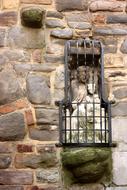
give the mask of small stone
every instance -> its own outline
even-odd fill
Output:
[[[21,87],[20,87],[14,72],[9,70],[5,70],[7,71],[2,71],[0,74],[0,95],[1,93],[0,99],[0,103],[1,105],[12,102],[22,97],[23,97],[23,93]]]
[[[30,134],[29,135],[31,139],[41,141],[58,141],[58,140],[59,134],[58,136],[58,131],[51,130],[47,131],[49,130],[41,130],[33,128],[30,128],[29,132]]]
[[[7,0],[3,0],[3,8],[6,9],[13,9],[18,8],[19,2],[19,0],[10,0],[12,1]]]
[[[125,3],[120,2],[114,3],[114,1],[109,1],[105,0],[103,1],[99,0],[97,1],[93,1],[90,5],[90,9],[92,12],[99,11],[105,11],[118,12],[122,12],[125,8]]]
[[[127,29],[122,28],[124,29],[120,28],[113,28],[109,27],[111,28],[105,27],[107,28],[103,27],[105,28],[100,27],[102,28],[96,27],[95,27],[93,31],[95,33],[93,34],[100,35],[127,35]]]
[[[113,152],[113,183],[119,186],[122,185],[124,186],[127,185],[127,167],[126,163],[127,157],[127,152]],[[123,169],[124,167],[124,171],[123,173]],[[121,188],[120,190],[122,190]]]
[[[113,68],[122,67],[120,68],[124,67],[124,65],[123,56],[119,55],[111,54],[105,54],[104,57],[105,63],[105,67],[109,68]]]
[[[57,11],[61,11],[72,10],[87,10],[88,8],[88,4],[87,0],[74,0],[76,1],[70,0],[66,0],[62,1],[60,0],[56,0],[56,7]]]
[[[57,125],[58,123],[58,118],[59,118],[58,114],[58,110],[56,109],[50,109],[42,108],[38,108],[35,110],[37,122],[39,124],[47,124],[54,125],[52,124]]]
[[[68,25],[70,28],[82,30],[88,29],[92,29],[90,28],[92,27],[90,23],[80,22],[68,22]]]
[[[32,171],[22,171],[24,170],[20,171],[4,171],[6,170],[2,171],[1,169],[0,174],[0,184],[3,185],[31,185],[33,182],[33,176]]]
[[[56,29],[52,31],[51,32],[51,36],[58,38],[65,39],[71,39],[73,35],[73,33],[71,29],[69,29],[65,28],[67,29]]]
[[[81,22],[91,23],[91,19],[92,17],[90,13],[80,12],[68,12],[66,13],[65,14],[66,20],[69,22],[78,22],[76,23]]]
[[[55,153],[56,152],[56,148],[55,145],[51,144],[47,145],[49,144],[46,145],[41,144],[37,145],[37,151],[38,153],[42,153],[45,154],[45,152],[50,153]]]
[[[119,88],[115,90],[114,91],[113,93],[115,97],[116,98],[120,99],[125,98],[127,97],[127,88],[126,87],[123,87]]]
[[[11,163],[11,159],[12,161],[11,156],[7,155],[0,155],[0,169],[5,169],[9,167]]]
[[[63,14],[57,11],[47,11],[47,15],[45,16],[50,17],[56,18],[63,19]]]
[[[49,104],[50,102],[50,91],[46,78],[40,75],[29,74],[27,78],[27,91],[29,100],[33,103],[38,104]]]
[[[3,47],[4,45],[5,33],[5,29],[0,28],[0,47]]]
[[[81,185],[81,186],[74,184],[76,185],[72,185],[69,189],[70,190],[104,190],[104,189],[103,185],[97,184],[86,184],[88,185],[84,184],[86,185]]]
[[[52,28],[56,28],[57,27],[61,28],[65,28],[65,24],[62,20],[58,19],[46,19],[45,22],[47,27]]]
[[[13,67],[16,72],[17,75],[19,76],[26,77],[28,73],[28,72],[32,70],[31,68],[31,64],[27,64],[23,63],[25,64],[21,63],[23,64],[14,64]]]
[[[10,28],[8,32],[7,43],[10,47],[20,48],[33,49],[42,49],[45,45],[45,38],[44,31],[39,29],[36,29],[30,30],[27,28],[23,28],[15,26],[15,27]]]
[[[4,11],[6,12],[1,12],[0,15],[0,26],[9,26],[16,25],[17,21],[17,16],[18,16],[17,12],[13,11]]]
[[[33,152],[34,146],[33,145],[23,144],[18,144],[17,147],[17,151],[20,153],[24,153],[27,152],[25,153],[29,152]]]
[[[29,126],[34,124],[35,123],[34,118],[32,111],[33,110],[25,110],[25,111],[26,124]]]
[[[45,154],[38,155],[30,154],[21,154],[23,155],[17,154],[15,160],[15,164],[16,168],[30,168],[34,169],[39,168],[43,168],[52,167],[56,165],[57,164],[57,160],[56,155],[55,153],[46,153],[45,151]]]
[[[23,114],[19,112],[19,113],[14,112],[14,113],[3,115],[5,116],[0,116],[0,140],[3,141],[20,140],[22,140],[24,138],[25,134],[25,127],[24,118]]]
[[[7,64],[7,58],[2,54],[0,54],[0,71],[2,71],[5,67]]]
[[[10,153],[14,152],[14,146],[12,144],[8,143],[1,142],[0,145],[0,153]]]
[[[127,24],[127,15],[111,15],[107,16],[107,23],[109,24],[110,23],[114,23]]]
[[[21,186],[12,186],[8,185],[10,186],[4,185],[0,185],[0,190],[23,190],[25,189]]]
[[[37,183],[38,182],[45,183],[46,182],[51,183],[55,183],[59,181],[59,173],[57,169],[51,169],[47,170],[41,170],[36,172]]]
[[[58,67],[57,68],[55,74],[55,88],[59,89],[63,89],[65,84],[64,83],[64,66],[60,66]]]
[[[127,52],[127,39],[125,39],[122,44],[120,50],[122,53],[126,54]]]
[[[32,71],[36,71],[39,72],[37,71],[42,72],[51,72],[55,70],[56,68],[57,67],[51,64],[53,63],[49,64],[47,63],[45,64],[31,64],[31,69]]]
[[[22,0],[19,2],[26,4],[37,4],[44,5],[48,5],[52,4],[52,0]]]
[[[55,56],[53,53],[53,55],[49,54],[46,54],[44,57],[45,62],[48,63],[62,63],[60,64],[64,63],[64,56],[63,55],[59,55]],[[55,53],[55,52],[54,51],[54,53]]]
[[[41,63],[42,59],[42,50],[38,49],[37,49],[35,50],[34,50],[32,55],[33,59],[34,62]]]
[[[38,8],[26,7],[28,8],[23,8],[21,11],[21,21],[22,25],[27,27],[34,28],[41,28],[43,26],[43,22],[45,13],[45,11],[39,8]]]
[[[112,115],[113,117],[118,116],[126,116],[127,114],[126,110],[127,112],[127,102],[120,102],[116,104],[117,105],[112,106]]]

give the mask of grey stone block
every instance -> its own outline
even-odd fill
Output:
[[[120,49],[122,53],[127,54],[127,39],[125,39],[122,44]]]
[[[73,35],[73,33],[71,29],[56,29],[52,31],[51,32],[51,36],[58,38],[65,39],[71,39]]]

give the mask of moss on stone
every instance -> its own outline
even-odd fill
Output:
[[[87,184],[85,183],[104,182],[108,182],[110,181],[112,176],[111,174],[112,168],[112,164],[111,149],[109,148],[80,148],[76,149],[64,149],[64,150],[61,154],[61,159],[63,167],[63,175],[64,183],[70,185],[74,183],[82,183]]]
[[[25,26],[33,28],[41,28],[43,24],[44,11],[38,8],[24,8],[21,12],[21,22],[23,26]]]

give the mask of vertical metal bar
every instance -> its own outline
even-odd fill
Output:
[[[65,68],[64,70],[65,74],[65,100],[67,103],[68,99],[68,50],[69,42],[66,42],[64,51],[65,57],[64,56]]]
[[[94,94],[94,89],[96,84],[95,83],[95,79],[94,75],[95,75],[94,71],[95,67],[94,58],[95,60],[94,53],[94,41],[92,41],[92,68],[93,66],[92,73],[92,84],[93,98],[93,141],[95,144],[95,101],[94,97],[95,99]]]
[[[63,142],[63,123],[62,110],[62,102],[60,102],[59,105],[59,141],[61,145]]]
[[[105,116],[104,114],[105,119],[104,117],[105,127],[105,143],[107,143],[107,118],[106,114],[107,110],[107,106],[104,110],[105,110]]]
[[[111,104],[109,102],[108,107],[108,122],[109,136],[109,146],[111,146],[112,142],[112,133],[111,120]]]

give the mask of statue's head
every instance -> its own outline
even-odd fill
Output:
[[[90,69],[86,66],[79,66],[77,69],[77,74],[79,82],[86,84],[89,78],[89,73],[88,69]]]

